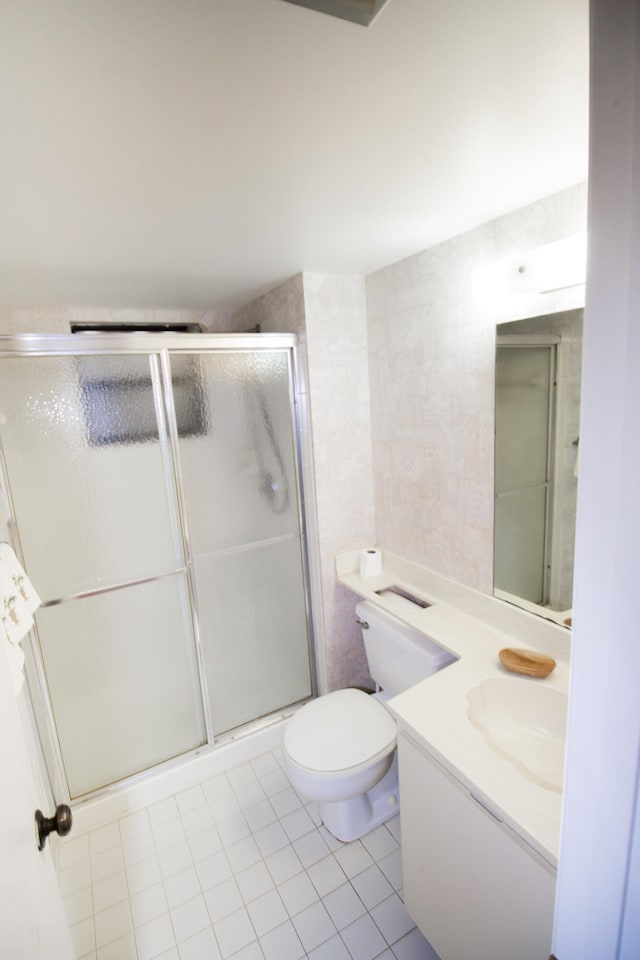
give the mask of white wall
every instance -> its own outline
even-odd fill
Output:
[[[478,309],[472,300],[471,277],[476,268],[584,230],[586,213],[586,185],[582,184],[535,203],[375,273],[367,277],[374,486],[377,542],[384,547],[469,586],[491,594],[493,587],[493,457],[495,316]]]
[[[637,840],[640,821],[640,719],[637,581],[640,532],[637,479],[640,474],[640,267],[640,8],[636,0],[592,0],[592,82],[589,215],[589,263],[585,317],[580,461],[570,701],[563,817],[553,950],[560,960],[635,960],[640,954],[640,845]]]

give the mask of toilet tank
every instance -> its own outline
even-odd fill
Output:
[[[421,681],[457,659],[454,655],[437,644],[427,636],[369,601],[361,601],[356,608],[356,615],[361,624],[367,623],[369,628],[361,626],[370,674],[387,697],[394,696]]]

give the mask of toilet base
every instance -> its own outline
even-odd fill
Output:
[[[399,788],[397,750],[396,750],[390,767],[380,781],[366,793],[348,800],[332,802],[326,801],[318,803],[318,813],[327,829],[339,840],[349,842],[358,839],[399,813]]]

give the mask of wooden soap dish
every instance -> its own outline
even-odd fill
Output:
[[[503,648],[498,655],[501,662],[509,671],[537,678],[545,678],[556,668],[556,661],[549,656],[526,649]]]

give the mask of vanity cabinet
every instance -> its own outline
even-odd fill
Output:
[[[401,732],[398,743],[400,783],[400,800],[405,904],[409,913],[442,960],[477,960],[481,957],[497,960],[546,960],[550,955],[556,871],[508,827],[476,800],[470,791],[457,780],[408,735]]]

